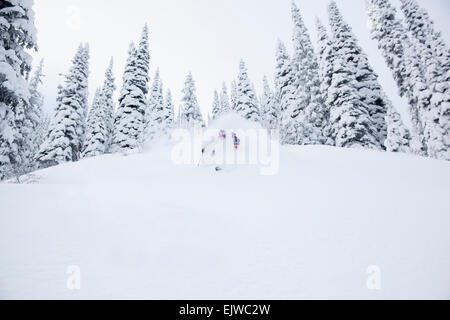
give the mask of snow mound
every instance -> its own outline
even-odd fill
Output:
[[[99,157],[36,172],[31,185],[0,185],[0,299],[347,299],[450,299],[450,163],[405,155],[312,146],[308,147],[285,147],[281,149],[279,174],[272,176],[261,176],[257,170],[237,169],[220,175],[209,168],[194,166],[175,166],[170,161],[170,147],[162,147],[151,152],[124,157],[117,155]],[[66,285],[74,275],[70,270],[79,270],[81,290],[73,290]],[[227,123],[238,124],[231,116],[222,120]]]
[[[242,129],[240,130],[257,129],[255,130],[263,129],[259,123],[251,121],[245,119],[235,112],[231,112],[223,115],[218,119],[212,121],[209,125],[209,129],[227,130],[231,130]]]

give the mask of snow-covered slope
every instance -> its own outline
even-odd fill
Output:
[[[115,155],[90,159],[37,172],[29,185],[0,185],[0,298],[74,298],[219,299],[388,298],[450,298],[450,163],[405,155],[320,147],[282,147],[279,175],[261,176],[256,168],[238,167],[218,173],[208,166],[174,166],[170,160],[171,147],[161,146],[151,151],[126,157]],[[78,266],[81,271],[81,290],[71,291],[66,287],[68,266]],[[368,290],[368,266],[377,266],[381,272],[381,290]]]

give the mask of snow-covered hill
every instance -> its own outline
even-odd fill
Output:
[[[65,298],[207,299],[273,299],[334,298],[386,299],[399,298],[450,298],[450,163],[404,155],[321,147],[282,147],[279,175],[262,176],[256,168],[233,167],[219,173],[208,166],[176,166],[170,161],[171,147],[161,146],[149,152],[129,156],[109,155],[36,172],[26,185],[0,185],[0,298]],[[77,266],[81,272],[81,290],[68,290],[68,266]],[[380,272],[381,290],[368,290],[369,266]]]

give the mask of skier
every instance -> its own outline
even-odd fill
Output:
[[[234,132],[232,135],[234,144],[234,148],[237,150],[240,145],[240,140]]]
[[[227,135],[225,130],[220,130],[219,135],[219,139],[224,140],[226,140]],[[215,166],[215,171],[218,172],[223,170],[224,169],[219,166],[217,166],[216,168]],[[216,150],[213,150],[213,152],[212,156],[214,157],[216,154]]]
[[[226,134],[225,130],[221,130],[219,133],[219,137],[222,139],[226,139]]]

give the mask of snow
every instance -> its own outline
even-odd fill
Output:
[[[230,112],[225,113],[218,119],[213,121],[209,124],[208,128],[214,130],[231,130],[233,129],[248,130],[252,129],[257,130],[263,130],[262,126],[257,122],[249,121],[240,116],[237,112],[233,111],[228,111]]]
[[[171,146],[166,144],[147,152],[126,156],[108,155],[39,171],[28,177],[29,184],[18,185],[0,184],[0,299],[329,299],[450,299],[450,163],[407,155],[324,147],[282,147],[279,175],[261,176],[257,168],[241,167],[218,173],[209,167],[175,166],[170,162]],[[81,272],[81,290],[67,290],[68,269],[71,265],[79,267]],[[370,265],[381,269],[381,290],[369,290],[366,285]]]

